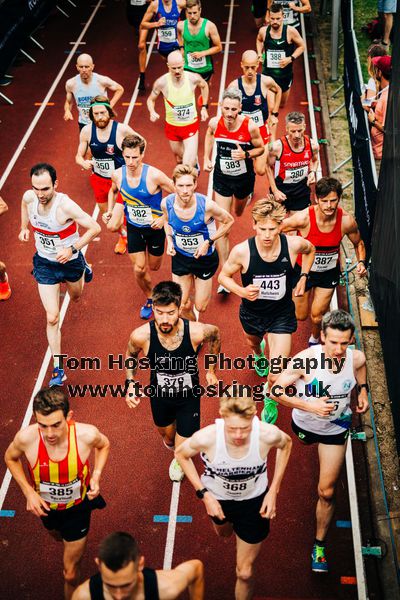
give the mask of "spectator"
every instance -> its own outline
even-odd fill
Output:
[[[375,78],[379,87],[379,90],[376,96],[376,100],[373,102],[368,114],[368,119],[372,125],[371,130],[371,139],[374,156],[376,160],[377,172],[379,173],[380,164],[382,157],[384,134],[384,128],[385,122],[389,88],[389,84],[391,75],[391,56],[379,56],[372,59],[372,63],[375,74]]]
[[[387,52],[386,48],[379,44],[373,44],[368,48],[367,61],[367,65],[369,77],[368,83],[366,85],[362,98],[362,102],[364,109],[368,112],[371,106],[372,101],[375,100],[376,95],[378,91],[376,83],[374,69],[373,71],[372,59],[379,56],[386,56]]]
[[[383,46],[390,47],[390,37],[392,29],[393,23],[393,17],[396,12],[397,8],[397,0],[378,0],[378,12],[380,17],[383,24],[384,31],[383,36],[381,43]]]

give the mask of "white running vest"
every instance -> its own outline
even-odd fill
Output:
[[[107,96],[106,89],[98,80],[98,76],[96,73],[92,73],[92,79],[89,84],[83,83],[79,74],[75,76],[76,84],[74,95],[79,114],[78,119],[79,123],[87,125],[91,122],[89,115],[90,104],[93,98],[99,95],[103,95]]]
[[[333,435],[343,433],[343,431],[350,428],[352,412],[350,406],[351,391],[357,383],[354,375],[353,360],[353,350],[348,348],[346,354],[344,365],[339,371],[337,365],[333,366],[336,373],[332,373],[324,362],[329,360],[324,351],[324,346],[320,345],[313,346],[310,358],[315,358],[318,362],[318,367],[312,370],[312,378],[308,377],[307,381],[300,379],[293,383],[297,390],[296,395],[306,401],[311,402],[322,395],[328,395],[335,408],[328,417],[322,417],[312,413],[298,409],[293,409],[292,418],[297,426],[307,431],[321,435]],[[322,388],[326,388],[330,386],[327,394],[323,392]]]
[[[216,439],[215,458],[210,462],[205,453],[200,454],[205,466],[205,471],[201,478],[202,484],[219,500],[245,500],[257,497],[264,493],[268,485],[267,470],[267,460],[261,458],[259,449],[260,445],[259,439],[260,421],[256,415],[252,421],[252,426],[249,451],[246,456],[239,458],[234,458],[229,455],[226,447],[224,429],[224,419],[216,419]]]
[[[70,221],[62,225],[57,222],[56,215],[57,208],[64,199],[70,199],[66,194],[56,192],[51,209],[48,215],[43,216],[38,213],[39,200],[36,195],[34,201],[28,205],[29,217],[34,233],[36,249],[40,257],[56,262],[59,249],[69,247],[75,244],[79,239],[78,227],[75,221]],[[71,260],[75,259],[77,255],[72,255]]]

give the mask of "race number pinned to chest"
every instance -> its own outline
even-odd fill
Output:
[[[283,183],[288,184],[297,183],[299,182],[308,176],[308,172],[309,166],[307,165],[298,167],[290,168],[285,169],[285,178]]]
[[[333,404],[333,409],[331,413],[327,417],[323,417],[325,420],[334,421],[345,414],[346,410],[349,405],[349,398],[347,394],[340,396],[335,396],[326,401],[332,406]]]
[[[186,235],[176,234],[175,237],[176,247],[190,254],[194,254],[203,243],[204,241],[204,236],[201,234]]]
[[[89,115],[90,105],[83,105],[85,106],[80,106],[78,107],[79,113],[79,122],[82,123],[87,124],[91,123],[91,121]]]
[[[167,27],[163,28],[159,28],[158,31],[158,38],[159,42],[166,43],[172,43],[176,41],[176,31],[174,27]]]
[[[144,6],[146,4],[146,0],[130,0],[130,5],[133,6]]]
[[[193,56],[193,53],[188,53],[187,57],[188,61],[188,66],[193,69],[197,69],[206,67],[206,58],[205,56],[197,58]]]
[[[50,503],[66,504],[81,498],[81,482],[78,478],[73,481],[63,484],[48,482],[40,482],[40,496],[46,501]]]
[[[162,391],[162,395],[175,395],[180,393],[193,387],[192,382],[192,378],[189,373],[169,374],[161,373],[157,373],[157,384],[161,391]]]
[[[114,159],[110,158],[104,158],[98,159],[94,158],[94,164],[93,169],[96,174],[102,177],[107,178],[111,178],[111,175],[115,168]]]
[[[153,220],[152,212],[150,207],[135,207],[127,205],[128,216],[130,221],[134,224],[142,226],[150,226]]]
[[[323,252],[317,251],[314,260],[311,271],[316,272],[324,272],[335,268],[338,262],[339,254],[337,250],[333,250],[335,251]]]
[[[248,112],[242,111],[242,115],[244,115],[251,118],[258,127],[260,127],[265,124],[264,123],[264,119],[263,114],[261,110],[257,110],[253,112]]]
[[[284,7],[283,10],[283,14],[284,24],[287,25],[292,25],[294,22],[294,14],[293,10],[288,7]]]
[[[220,167],[223,174],[233,176],[237,176],[245,174],[247,173],[245,159],[237,160],[230,158],[220,157]]]
[[[195,108],[193,104],[186,105],[177,105],[173,107],[173,111],[175,119],[180,122],[184,123],[189,122],[194,120],[195,114]]]
[[[38,251],[49,255],[57,253],[59,249],[63,247],[59,235],[52,233],[47,233],[36,231],[34,231],[36,246]]]
[[[281,300],[285,296],[286,290],[286,273],[281,274],[273,275],[255,275],[253,278],[253,285],[258,286],[259,288],[259,294],[258,299],[265,300],[270,300],[274,301]]]
[[[285,50],[267,50],[267,67],[270,68],[280,68],[280,61],[286,57]]]

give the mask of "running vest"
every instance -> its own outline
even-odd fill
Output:
[[[70,199],[67,195],[57,191],[52,201],[52,206],[47,216],[40,215],[38,211],[39,201],[35,193],[35,199],[28,207],[29,217],[32,228],[34,232],[35,244],[38,255],[51,261],[57,262],[57,254],[60,249],[67,248],[76,243],[79,239],[78,227],[76,222],[71,219],[62,225],[58,223],[56,216],[57,209],[64,199]],[[77,255],[72,255],[69,260],[75,259]]]
[[[177,215],[174,208],[175,194],[171,194],[165,198],[168,217],[168,223],[171,227],[173,232],[173,240],[175,249],[180,253],[191,258],[205,240],[210,239],[210,235],[216,232],[215,220],[212,217],[209,222],[205,224],[205,214],[206,196],[199,193],[195,193],[196,209],[193,217],[189,220],[181,220]],[[209,246],[206,256],[213,254],[216,250]]]
[[[273,39],[270,34],[271,26],[267,26],[264,44],[265,57],[263,67],[263,73],[270,76],[279,83],[279,80],[287,77],[291,78],[293,74],[293,68],[292,63],[283,68],[278,67],[281,59],[291,56],[295,48],[294,44],[287,41],[287,25],[283,25],[281,38]]]
[[[169,52],[179,48],[177,40],[177,24],[180,16],[180,12],[176,0],[172,0],[172,6],[170,12],[166,12],[163,2],[159,0],[157,13],[155,19],[158,20],[164,17],[166,21],[165,25],[157,29],[158,43],[158,49],[162,52]]]
[[[145,567],[142,572],[144,580],[144,594],[145,600],[159,600],[159,596],[157,576],[155,570]],[[97,573],[89,579],[90,600],[105,600],[103,592],[103,584],[100,573]]]
[[[308,234],[305,238],[313,244],[316,248],[315,258],[310,271],[319,273],[328,271],[333,269],[339,264],[340,246],[342,238],[342,233],[341,229],[343,213],[343,209],[338,206],[336,216],[336,222],[331,232],[323,232],[318,228],[314,206],[309,206],[310,229]],[[300,266],[302,254],[298,259]]]
[[[298,28],[300,25],[300,14],[289,7],[289,0],[274,0],[274,3],[278,4],[282,7],[283,11],[284,25],[289,25]],[[296,6],[301,7],[301,3],[297,0],[293,0]]]
[[[75,422],[68,420],[68,450],[64,459],[60,461],[52,461],[49,456],[41,434],[38,429],[39,439],[38,456],[34,467],[29,466],[32,482],[35,490],[46,502],[50,503],[50,508],[54,510],[65,510],[81,503],[85,498],[90,482],[90,469],[88,460],[83,464],[79,456]]]
[[[226,445],[223,419],[216,419],[216,440],[215,455],[213,461],[209,460],[205,453],[200,453],[205,466],[205,471],[201,478],[202,484],[219,500],[246,500],[257,497],[265,492],[268,484],[267,471],[267,460],[260,457],[260,443],[259,439],[260,423],[258,417],[254,416],[252,422],[252,428],[250,436],[250,445],[247,455],[241,458],[234,458],[229,455]]]
[[[328,417],[322,417],[312,413],[298,409],[293,409],[292,414],[293,420],[297,426],[307,431],[322,435],[332,435],[339,434],[350,428],[352,413],[350,406],[351,392],[357,383],[354,375],[353,360],[353,349],[347,348],[344,366],[335,374],[328,369],[328,357],[325,357],[323,346],[319,344],[311,348],[310,358],[315,358],[318,363],[317,369],[312,369],[312,380],[306,382],[300,379],[295,382],[296,394],[307,402],[312,402],[316,397],[329,396],[331,401],[334,405],[334,409]],[[334,370],[338,371],[339,367],[334,364]]]
[[[176,399],[177,398],[193,397],[193,395],[198,395],[199,385],[199,376],[197,360],[197,354],[192,345],[190,337],[189,322],[187,319],[182,319],[184,326],[184,332],[182,341],[179,347],[174,350],[168,350],[161,343],[159,339],[154,321],[150,321],[150,343],[147,356],[149,360],[151,370],[150,379],[150,386],[155,394],[148,394],[157,397]]]
[[[97,129],[94,123],[92,123],[91,132],[91,136],[89,145],[94,161],[93,172],[103,178],[110,179],[113,171],[118,168],[124,165],[124,160],[122,156],[122,151],[117,145],[116,137],[117,135],[118,121],[112,121],[112,126],[109,139],[105,142],[100,141],[97,136]]]
[[[196,34],[190,34],[188,19],[184,21],[183,33],[184,51],[184,69],[198,73],[203,73],[211,71],[213,67],[211,56],[206,56],[199,58],[192,58],[191,53],[204,51],[209,49],[211,46],[210,39],[205,32],[208,21],[207,19],[203,18],[199,32]]]
[[[247,159],[233,159],[231,154],[233,150],[237,150],[237,143],[244,150],[250,151],[253,147],[251,140],[251,135],[249,131],[249,121],[248,117],[244,117],[240,127],[235,131],[229,131],[226,127],[222,116],[218,122],[214,135],[217,148],[215,170],[218,173],[226,176],[246,178],[249,174],[254,174],[253,160],[251,158]]]
[[[262,93],[261,78],[261,74],[257,73],[256,78],[256,84],[254,92],[252,95],[247,95],[243,82],[242,77],[238,77],[238,87],[242,94],[242,112],[241,114],[252,118],[252,119],[258,127],[262,127],[266,122],[269,116],[268,103]]]
[[[243,307],[253,313],[258,313],[264,317],[269,318],[280,314],[286,309],[292,310],[293,303],[292,298],[293,277],[294,271],[291,261],[289,252],[287,239],[285,235],[280,234],[281,250],[277,259],[272,262],[267,262],[262,259],[258,252],[255,241],[255,237],[250,238],[248,241],[250,253],[250,259],[248,268],[246,272],[241,274],[243,288],[251,284],[259,286],[260,290],[259,297],[256,301],[250,301],[244,298],[242,300]]]
[[[152,195],[147,188],[147,177],[149,165],[142,163],[142,170],[138,186],[134,188],[130,187],[127,180],[126,171],[126,165],[122,165],[122,176],[120,189],[120,193],[124,201],[124,210],[127,221],[132,225],[143,228],[150,228],[153,220],[162,216],[161,206],[162,194],[161,190]]]
[[[86,125],[87,124],[91,123],[89,115],[90,104],[93,98],[99,95],[106,95],[106,89],[98,80],[98,74],[92,72],[92,78],[90,83],[88,84],[83,83],[79,74],[75,76],[76,85],[74,95],[78,110],[79,113],[78,122]]]
[[[184,81],[183,85],[179,88],[174,85],[170,72],[167,75],[167,93],[164,100],[166,115],[166,122],[174,126],[183,126],[190,125],[197,121],[197,111],[194,91],[187,72],[183,72],[182,76]]]
[[[310,191],[307,185],[307,180],[309,172],[309,167],[312,156],[311,142],[309,136],[304,135],[304,148],[300,151],[294,151],[290,146],[286,135],[280,138],[282,145],[282,151],[280,157],[275,166],[275,180],[278,189],[290,197],[290,199],[295,198],[302,198],[309,195]]]

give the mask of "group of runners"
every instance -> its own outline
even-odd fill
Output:
[[[223,93],[218,116],[208,117],[209,86],[213,71],[211,56],[222,50],[217,25],[202,17],[200,0],[129,1],[129,16],[139,32],[139,59],[144,66],[145,31],[157,28],[160,54],[166,58],[167,73],[156,80],[146,102],[151,122],[160,119],[155,107],[158,95],[163,95],[166,113],[165,133],[177,163],[171,177],[146,161],[146,137],[114,119],[113,107],[123,92],[122,86],[110,78],[95,74],[92,56],[81,54],[77,61],[78,76],[67,81],[64,120],[73,119],[74,101],[79,111],[79,139],[75,162],[88,172],[104,226],[120,235],[114,252],[129,255],[136,284],[144,299],[139,316],[146,322],[132,331],[127,345],[126,404],[137,411],[143,394],[137,376],[140,357],[148,361],[152,418],[165,446],[175,453],[168,472],[172,481],[179,482],[186,475],[220,536],[236,535],[236,599],[251,599],[254,586],[254,564],[277,511],[277,499],[291,451],[292,439],[275,424],[278,404],[292,408],[292,431],[302,444],[318,444],[319,473],[315,539],[312,547],[311,567],[314,572],[327,572],[326,539],[335,504],[335,495],[351,424],[351,392],[357,386],[356,413],[368,410],[368,388],[364,353],[352,348],[354,321],[344,310],[328,311],[340,277],[340,243],[346,235],[354,245],[359,276],[366,274],[365,249],[354,217],[340,207],[342,186],[336,178],[322,177],[317,182],[318,142],[306,134],[305,116],[299,111],[285,114],[286,134],[277,138],[276,126],[291,89],[294,63],[305,47],[293,15],[310,10],[308,1],[276,3],[266,6],[254,49],[243,53],[238,74]],[[35,423],[18,432],[5,455],[7,465],[27,500],[27,508],[64,541],[65,598],[83,599],[118,598],[176,598],[187,588],[191,598],[204,598],[203,564],[192,559],[169,571],[148,569],[134,539],[126,532],[114,532],[102,541],[97,558],[99,572],[80,586],[80,564],[86,544],[92,509],[106,507],[99,488],[110,447],[109,439],[94,426],[75,422],[62,385],[67,376],[61,363],[60,286],[65,282],[71,299],[77,301],[94,274],[81,251],[101,232],[101,226],[59,189],[55,167],[43,162],[31,167],[31,187],[22,197],[20,241],[29,242],[31,226],[36,244],[33,272],[47,319],[47,338],[54,361],[50,384],[36,395],[33,405]],[[225,295],[227,308],[231,292],[242,298],[238,315],[232,314],[232,325],[240,322],[265,399],[260,420],[251,392],[233,387],[220,397],[220,418],[201,429],[201,398],[219,385],[216,367],[222,343],[219,326],[202,322],[219,268],[217,293]],[[253,197],[256,176],[264,178],[266,194],[250,206],[254,235],[229,249],[229,234]],[[200,163],[198,153],[199,121],[209,120],[205,136],[203,168],[213,176],[214,199],[197,191]],[[309,347],[291,358],[291,342],[299,321],[311,316]],[[171,257],[171,281],[155,281],[165,253]],[[205,345],[206,387],[200,385],[199,353]],[[277,449],[273,478],[267,476],[267,454]],[[205,469],[201,477],[191,459],[200,453]],[[31,483],[24,474],[21,458],[28,459]],[[0,262],[0,287],[6,279],[5,266]],[[94,450],[94,469],[89,467],[89,455]],[[144,70],[141,66],[140,86],[145,88]],[[186,7],[186,18],[179,21],[179,13]],[[261,6],[254,0],[255,19]],[[200,89],[200,103],[195,99],[195,88]]]

